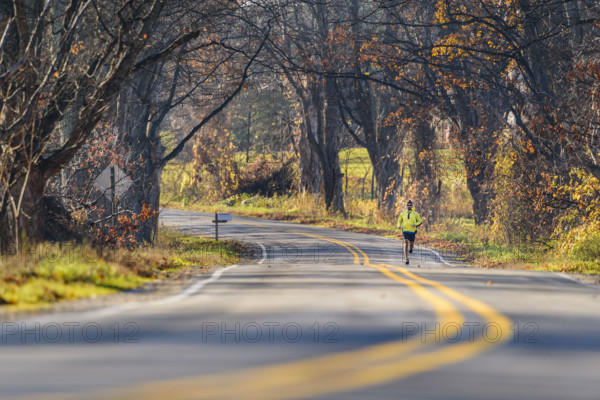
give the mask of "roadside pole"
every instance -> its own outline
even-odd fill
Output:
[[[219,226],[218,214],[219,213],[215,212],[215,220],[214,218],[215,226],[215,241],[218,241],[218,224]]]
[[[111,189],[111,218],[112,226],[115,227],[116,225],[116,206],[115,201],[116,197],[115,192],[115,170],[114,166],[111,165],[110,173]]]
[[[215,225],[215,240],[218,241],[218,229],[219,223],[225,223],[232,220],[232,214],[228,213],[219,213],[215,212],[215,216],[213,221],[212,221]]]

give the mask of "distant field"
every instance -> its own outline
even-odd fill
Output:
[[[454,217],[471,217],[472,201],[467,189],[464,177],[464,163],[450,150],[439,150],[439,168],[444,200],[442,204],[442,214]],[[372,190],[373,172],[366,148],[351,148],[340,151],[339,156],[341,171],[344,175],[344,194],[347,202],[367,202],[376,197]],[[202,203],[204,197],[208,190],[202,182],[198,184],[192,184],[192,164],[170,163],[164,169],[162,177],[161,203],[179,203],[183,205]],[[409,184],[410,170],[410,158],[407,150],[404,172],[404,187]],[[239,151],[236,155],[236,160],[241,169],[245,163],[245,153]],[[256,155],[251,153],[251,157]]]

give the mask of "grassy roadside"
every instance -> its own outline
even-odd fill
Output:
[[[419,231],[419,244],[449,254],[455,255],[473,267],[486,268],[550,271],[589,275],[600,275],[600,260],[584,260],[555,254],[547,243],[530,243],[515,245],[502,245],[490,240],[489,227],[475,225],[471,218],[444,218],[437,224]],[[392,217],[378,215],[374,213],[367,215],[351,214],[346,218],[328,215],[318,204],[317,200],[295,196],[283,196],[271,199],[254,196],[231,198],[214,205],[196,203],[192,205],[183,205],[179,203],[171,203],[169,207],[208,212],[230,212],[238,215],[286,221],[395,238],[401,238],[401,233],[396,230]]]
[[[0,261],[0,304],[8,311],[34,310],[47,307],[54,302],[106,295],[136,288],[155,279],[168,277],[183,268],[192,266],[200,271],[214,265],[224,265],[237,263],[242,246],[236,242],[226,241],[215,242],[214,240],[184,235],[173,231],[162,229],[153,247],[133,250],[116,250],[95,248],[91,246],[72,243],[54,244],[44,243],[15,255],[3,257]]]
[[[461,218],[452,220],[447,219],[443,220],[435,227],[430,237],[443,242],[448,242],[460,249],[460,254],[474,265],[489,268],[515,269],[558,272],[587,275],[600,275],[600,259],[592,259],[588,256],[579,256],[575,254],[560,254],[555,250],[556,242],[530,242],[507,244],[502,240],[494,240],[494,235],[487,225],[477,226],[472,219]]]

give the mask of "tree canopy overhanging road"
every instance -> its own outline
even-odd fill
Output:
[[[308,193],[329,213],[356,214],[357,193],[347,190],[362,180],[361,201],[365,200],[365,186],[370,186],[371,207],[388,214],[396,213],[398,205],[411,198],[430,223],[459,215],[471,218],[477,226],[491,224],[495,241],[514,243],[549,243],[558,237],[558,253],[577,258],[574,269],[587,267],[598,258],[600,151],[600,63],[600,6],[595,0],[447,0],[433,1],[331,0],[276,1],[118,0],[13,0],[0,3],[0,251],[4,254],[20,252],[30,242],[67,240],[76,233],[109,245],[124,239],[115,233],[132,220],[138,229],[130,235],[136,243],[151,243],[156,235],[163,169],[172,161],[179,172],[191,169],[185,179],[174,179],[175,192],[186,203],[199,198],[212,203],[240,195]],[[115,197],[93,184],[107,167],[117,165],[130,180],[131,189]],[[352,178],[340,162],[340,150],[362,149],[370,170]]]
[[[81,312],[48,314],[17,321],[2,320],[0,391],[4,398],[62,398],[226,399],[351,398],[470,399],[596,399],[600,388],[596,373],[600,365],[600,291],[554,273],[487,270],[455,267],[430,250],[417,247],[410,267],[402,264],[402,246],[397,240],[288,223],[237,217],[220,227],[220,235],[255,246],[244,263],[219,269],[171,296],[148,302],[127,303]],[[164,210],[160,222],[192,234],[209,235],[213,233],[212,215],[186,211]]]

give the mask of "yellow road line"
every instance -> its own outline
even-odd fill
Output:
[[[367,371],[380,370],[394,360],[393,364],[402,363],[401,358],[426,346],[435,344],[436,339],[433,335],[423,338],[416,336],[408,340],[400,340],[372,346],[357,350],[329,355],[310,359],[213,376],[187,378],[141,385],[127,394],[127,398],[162,398],[166,396],[175,399],[193,398],[202,399],[234,399],[240,397],[262,399],[287,399],[343,391],[350,388],[366,386],[382,379],[389,380],[385,374],[372,375]],[[355,264],[360,264],[360,258],[354,248],[361,253],[367,265],[376,269],[389,278],[406,285],[418,296],[432,305],[440,324],[454,323],[461,325],[464,321],[464,316],[449,301],[435,294],[416,282],[402,277],[383,267],[370,263],[367,255],[357,247],[349,243],[313,234],[284,229],[279,229],[287,232],[328,241],[344,247],[353,255]],[[419,372],[425,365],[421,363],[420,370],[401,368],[398,372]],[[360,377],[354,382],[349,382],[348,377]],[[264,228],[264,225],[244,223]],[[380,363],[388,363],[381,367]],[[395,378],[403,376],[395,374]]]
[[[364,265],[377,269],[381,273],[391,279],[402,283],[412,289],[419,297],[433,305],[437,315],[441,319],[440,323],[446,323],[453,322],[461,325],[465,322],[463,316],[456,308],[456,307],[446,300],[436,295],[417,283],[408,279],[399,276],[384,266],[371,263],[367,254],[355,245],[350,243],[337,240],[318,235],[311,235],[311,236],[343,246],[356,255],[351,247],[355,248],[363,257],[364,261]],[[301,232],[290,231],[290,232],[303,235],[308,235]]]
[[[364,387],[387,382],[471,358],[496,344],[480,340],[447,345],[428,352],[423,352],[427,345],[434,345],[437,340],[414,337],[407,341],[397,341],[371,346],[357,350],[293,362],[210,376],[193,377],[141,384],[135,387],[112,391],[96,392],[100,397],[161,399],[167,397],[173,399],[224,399],[244,397],[250,399],[285,399],[319,395]],[[402,267],[374,264],[370,262],[368,255],[354,244],[313,234],[275,228],[279,230],[316,238],[338,244],[353,254],[355,265],[360,263],[359,253],[363,256],[364,264],[377,270],[389,278],[406,285],[418,296],[432,305],[437,316],[439,324],[455,323],[461,325],[464,321],[464,317],[451,302],[437,295],[418,282],[435,288],[449,297],[465,305],[488,321],[496,322],[503,328],[510,328],[510,320],[479,300],[470,298],[434,281],[423,278]],[[403,274],[406,278],[394,273],[393,268]],[[243,223],[265,228],[265,225]]]
[[[509,336],[511,325],[510,320],[483,302],[464,295],[437,282],[423,278],[402,267],[385,265],[384,266],[397,269],[407,276],[415,280],[434,287],[455,300],[465,305],[488,321],[496,325],[498,334],[493,341],[485,340],[483,337],[472,342],[463,342],[451,345],[429,353],[419,354],[391,362],[361,368],[351,373],[323,379],[323,386],[313,384],[295,388],[293,397],[305,397],[340,391],[345,391],[387,382],[399,378],[434,369],[438,367],[459,362],[477,355],[505,341]],[[388,277],[406,284],[412,281],[406,281],[378,265],[370,262],[367,254],[355,245],[350,243],[315,235],[309,235],[339,244],[347,248],[351,246],[361,253],[365,261],[365,264],[378,269]],[[421,297],[431,302],[431,294],[423,296],[421,289],[426,290],[420,285],[416,285],[407,284],[413,290],[417,287]],[[286,396],[275,396],[270,398],[289,398]],[[438,300],[433,300],[439,306]],[[292,233],[303,234],[299,232]]]
[[[483,337],[473,342],[456,344],[430,354],[420,354],[396,363],[378,366],[358,372],[353,375],[342,377],[347,389],[356,388],[383,382],[409,374],[420,372],[447,364],[457,362],[469,358],[501,343],[509,338],[511,326],[511,320],[495,310],[484,302],[471,298],[437,282],[420,277],[403,267],[384,264],[382,266],[371,263],[368,255],[357,246],[351,243],[325,237],[320,235],[308,234],[290,230],[289,232],[297,234],[319,238],[345,247],[356,257],[356,252],[349,248],[352,247],[363,256],[365,265],[376,268],[383,274],[408,286],[422,298],[435,306],[439,316],[453,311],[454,306],[438,302],[440,298],[432,300],[431,293],[421,286],[415,291],[416,287],[394,274],[384,267],[396,269],[408,277],[425,284],[434,287],[449,297],[463,304],[482,317],[496,328],[497,334],[493,341],[485,340]],[[464,322],[462,316],[457,318],[455,314],[449,319],[442,319],[459,321],[458,326]],[[328,384],[332,386],[336,383],[330,380]],[[444,322],[440,321],[443,327]]]
[[[506,340],[510,327],[510,320],[487,305],[480,301],[461,294],[456,291],[438,283],[418,276],[405,268],[386,265],[382,266],[371,263],[367,254],[354,244],[318,235],[284,229],[274,228],[287,232],[317,238],[341,245],[353,254],[357,264],[357,252],[363,256],[364,264],[377,269],[383,274],[408,286],[423,299],[433,304],[437,313],[441,318],[440,324],[443,326],[446,321],[453,321],[461,325],[465,320],[452,304],[440,298],[414,282],[400,277],[392,272],[387,268],[395,268],[406,276],[436,288],[451,298],[464,304],[470,309],[490,322],[497,324],[500,336],[497,341],[491,342],[480,340],[473,342],[456,344],[429,354],[420,354],[398,362],[374,367],[367,370],[363,369],[351,376],[343,376],[342,388],[361,387],[420,372],[443,365],[460,361],[471,357]],[[334,381],[328,380],[329,391],[333,391]],[[251,224],[264,228],[267,226],[256,224]],[[318,394],[323,392],[316,391],[312,394]]]
[[[478,314],[491,323],[497,324],[502,331],[504,333],[510,332],[512,324],[511,320],[494,309],[485,303],[481,301],[467,296],[438,282],[433,281],[419,276],[400,266],[392,266],[383,264],[391,268],[395,268],[404,274],[419,282],[435,287],[449,297],[463,304],[473,311]],[[509,333],[502,336],[502,340],[506,340],[509,336]]]
[[[286,399],[342,391],[356,385],[348,382],[348,376],[361,375],[363,371],[371,370],[383,362],[396,361],[402,357],[426,346],[435,344],[435,339],[424,340],[416,336],[408,340],[400,340],[371,346],[361,349],[277,365],[210,376],[193,377],[139,385],[132,388],[109,392],[98,393],[99,397],[161,399],[167,397],[174,399],[192,398],[197,399],[236,399],[240,397],[262,399]],[[384,267],[371,265],[387,277],[406,285],[424,300],[432,304],[439,321],[443,323],[462,323],[463,317],[450,302],[434,294],[416,282],[397,275]],[[356,264],[361,263],[358,254],[352,249],[353,245],[321,236],[291,231],[294,233],[329,241],[341,245],[354,255]],[[368,263],[368,257],[362,250],[358,250]],[[363,382],[358,387],[367,385]]]

